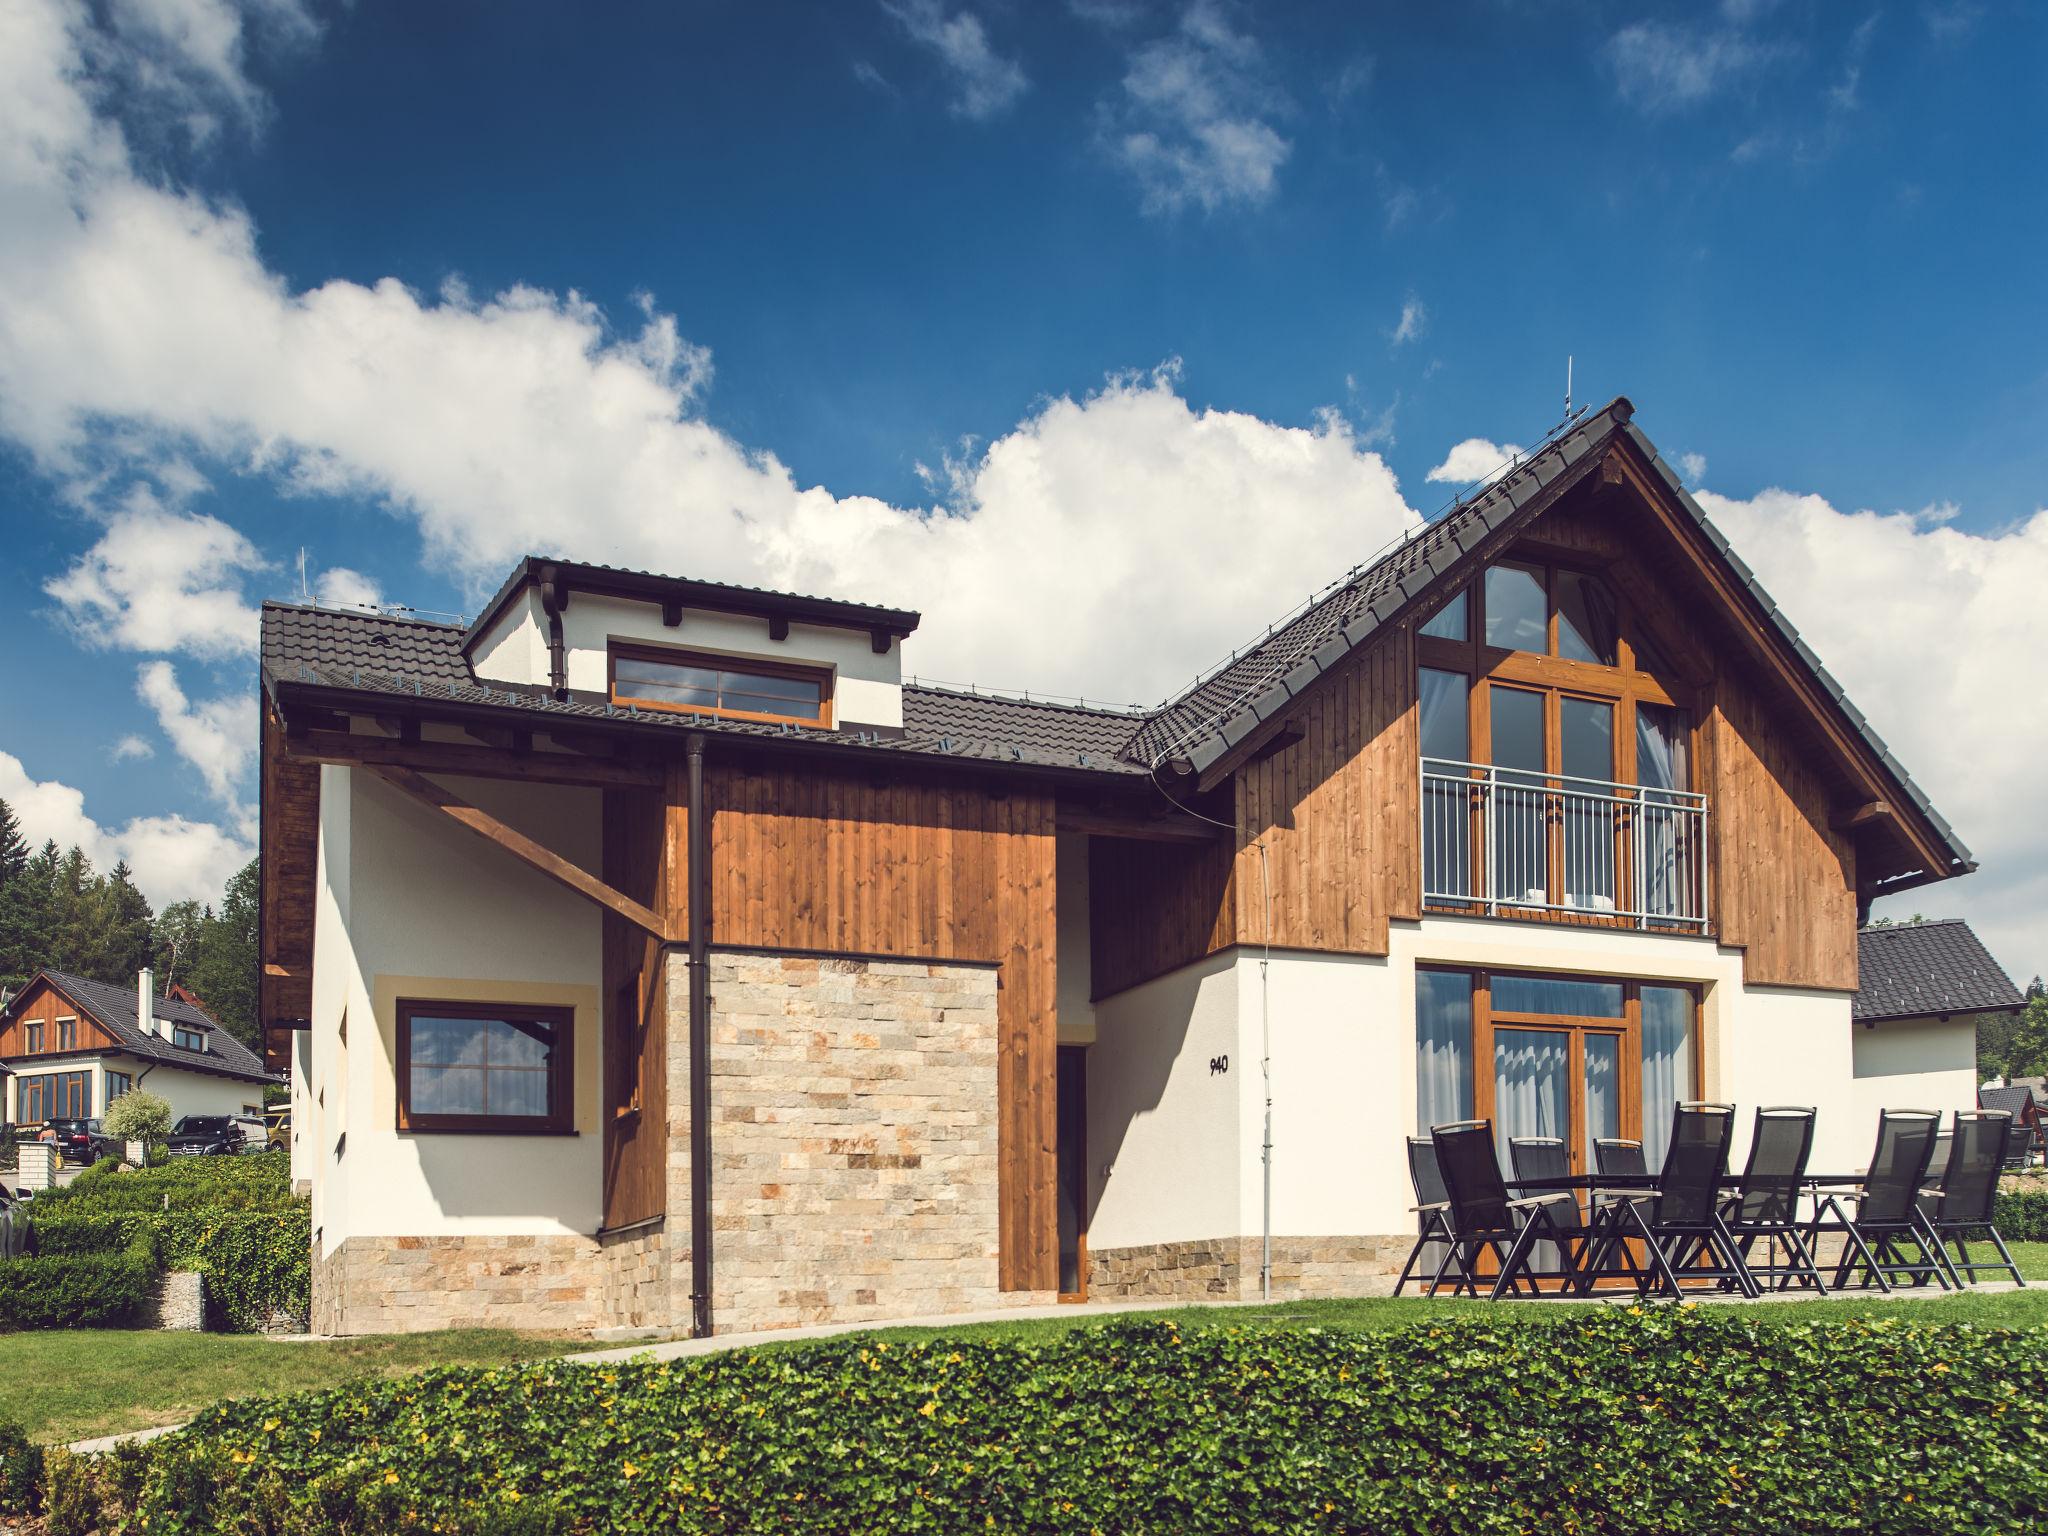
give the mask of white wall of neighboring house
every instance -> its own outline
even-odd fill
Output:
[[[665,626],[659,604],[574,591],[562,616],[567,686],[574,691],[604,694],[609,688],[608,655],[612,640],[830,668],[834,675],[834,719],[842,725],[902,726],[902,643],[893,640],[885,654],[874,653],[868,631],[792,622],[786,640],[770,640],[765,618],[685,607],[678,627]],[[529,588],[479,639],[472,664],[478,677],[493,681],[544,685],[550,680],[546,622],[537,595]]]
[[[46,1065],[34,1065],[34,1058],[17,1059],[5,1088],[5,1114],[10,1123],[20,1120],[18,1086],[22,1079],[84,1070],[90,1074],[91,1116],[103,1116],[108,1106],[108,1073],[127,1075],[132,1086],[158,1094],[167,1101],[174,1118],[185,1115],[238,1115],[249,1105],[262,1106],[264,1083],[191,1071],[122,1053],[93,1057],[53,1059]]]
[[[1936,1109],[1947,1115],[1958,1109],[1975,1108],[1978,1082],[1976,1059],[1977,1015],[1891,1020],[1856,1026],[1852,1031],[1854,1084],[1860,1115],[1870,1126],[1873,1146],[1878,1112],[1886,1108]],[[1863,1157],[1867,1161],[1871,1148],[1865,1147]]]
[[[1818,1110],[1812,1167],[1856,1171],[1868,1163],[1876,1119],[1855,1072],[1848,994],[1744,985],[1741,953],[1704,939],[1456,918],[1394,923],[1386,958],[1275,952],[1264,973],[1256,946],[1231,950],[1096,1003],[1097,1039],[1088,1056],[1089,1156],[1098,1191],[1089,1229],[1090,1250],[1258,1233],[1263,1204],[1261,1051],[1270,1030],[1273,1108],[1273,1231],[1286,1237],[1403,1233],[1413,1224],[1404,1139],[1417,1128],[1415,971],[1426,964],[1692,983],[1701,989],[1702,1095],[1739,1106],[1732,1160],[1744,1159],[1756,1106],[1805,1103]],[[1210,1058],[1228,1054],[1228,1072],[1211,1075]]]
[[[314,1179],[314,1223],[325,1254],[352,1235],[592,1234],[601,1220],[600,925],[597,908],[474,835],[453,826],[368,774],[332,765],[323,769],[312,1020],[305,1051],[310,1070],[294,1079],[294,1125],[311,1139],[295,1148],[295,1175]],[[574,1136],[402,1134],[397,1130],[396,1005],[401,998],[556,1005],[574,1009]],[[449,777],[446,786],[587,870],[601,869],[600,791]]]

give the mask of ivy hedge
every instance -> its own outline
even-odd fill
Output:
[[[341,1533],[821,1533],[1628,1532],[2007,1532],[2048,1526],[2048,1338],[2039,1333],[1868,1317],[1768,1323],[1732,1309],[1629,1308],[1533,1320],[1476,1309],[1473,1317],[1377,1333],[1122,1322],[1045,1339],[899,1343],[860,1338],[666,1363],[452,1370],[210,1410],[188,1430],[82,1467],[65,1462],[63,1503],[105,1531],[169,1536],[337,1536]]]
[[[287,1154],[281,1152],[252,1156],[178,1159],[158,1168],[130,1171],[111,1158],[84,1172],[73,1183],[39,1196],[31,1208],[32,1241],[37,1256],[0,1265],[0,1275],[17,1268],[25,1291],[18,1304],[8,1295],[15,1283],[0,1277],[0,1327],[115,1326],[130,1320],[153,1281],[167,1268],[197,1270],[205,1275],[211,1323],[238,1332],[262,1326],[275,1310],[303,1319],[310,1306],[310,1212],[308,1202],[291,1194]]]

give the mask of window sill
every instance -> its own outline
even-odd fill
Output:
[[[520,1139],[574,1139],[582,1133],[574,1128],[528,1128],[509,1126],[401,1126],[396,1133],[401,1137],[475,1136]]]

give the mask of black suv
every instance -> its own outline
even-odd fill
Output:
[[[234,1118],[227,1116],[187,1116],[178,1121],[166,1143],[169,1156],[192,1155],[234,1155],[240,1151],[245,1137],[244,1129]]]
[[[66,1162],[93,1163],[106,1156],[121,1156],[124,1150],[121,1143],[104,1132],[101,1121],[96,1118],[61,1118],[47,1121],[41,1139],[53,1141]]]

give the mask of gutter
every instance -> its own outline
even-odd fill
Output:
[[[708,970],[709,914],[708,819],[703,790],[704,735],[692,732],[687,741],[687,905],[689,988],[690,1129],[692,1337],[705,1338],[712,1335],[712,1229],[710,1149],[710,1003]]]

